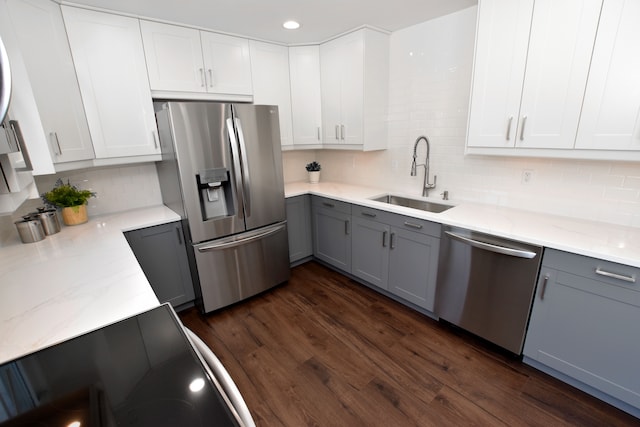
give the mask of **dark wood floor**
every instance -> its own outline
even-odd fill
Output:
[[[180,314],[184,324],[198,334],[216,353],[227,368],[244,397],[258,426],[460,426],[464,425],[599,426],[615,426],[640,425],[639,420],[525,365],[518,360],[480,341],[422,315],[314,262],[293,268],[290,282],[257,297],[208,316],[201,316],[194,308]]]

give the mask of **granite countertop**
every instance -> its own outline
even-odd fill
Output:
[[[3,241],[0,250],[0,363],[13,359],[157,306],[159,302],[122,233],[126,231],[175,221],[181,218],[164,205],[113,214],[93,217],[87,223],[70,227],[63,226],[61,232],[35,243],[21,244],[17,232],[7,241]]]
[[[450,225],[466,228],[507,238],[632,266],[640,268],[640,229],[605,223],[489,205],[467,202],[446,201],[430,196],[428,201],[454,205],[454,207],[441,213],[432,213],[373,201],[368,199],[389,192],[380,189],[327,182],[315,184],[297,182],[285,185],[285,196],[290,197],[305,194],[311,194],[328,197],[338,200]],[[420,198],[413,195],[405,195],[411,198]],[[393,194],[403,195],[400,191]]]

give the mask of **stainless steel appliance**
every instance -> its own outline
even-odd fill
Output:
[[[542,248],[529,244],[513,241],[463,229],[445,226],[442,233],[436,294],[435,313],[441,318],[490,341],[516,354],[521,353],[531,308],[540,261]]]
[[[182,216],[186,235],[190,241],[190,256],[198,305],[203,312],[209,312],[247,298],[289,279],[288,248],[278,113],[277,106],[182,101],[155,102],[156,116],[163,156],[157,167],[164,203]]]
[[[255,426],[247,406],[228,373],[209,348],[193,334],[184,328],[168,303],[156,308],[0,365],[0,423],[4,426],[150,426]]]

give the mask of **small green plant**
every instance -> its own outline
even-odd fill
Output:
[[[89,198],[96,197],[96,193],[88,190],[81,190],[67,181],[66,185],[61,179],[58,179],[55,184],[54,188],[50,191],[42,194],[41,197],[44,203],[49,206],[66,207],[72,207],[86,204]]]
[[[312,162],[307,164],[305,168],[309,172],[321,171],[321,166],[318,162],[314,161]]]

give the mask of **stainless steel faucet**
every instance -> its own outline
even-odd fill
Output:
[[[417,166],[424,166],[425,170],[422,195],[424,197],[428,197],[428,189],[434,189],[436,185],[437,176],[434,175],[434,179],[433,183],[429,183],[429,165],[430,145],[428,140],[426,136],[419,136],[416,140],[414,145],[413,152],[413,159],[411,167],[411,171],[410,176],[417,176]],[[416,164],[417,152],[417,148],[418,144],[421,140],[425,141],[427,149],[425,163],[423,164]]]

